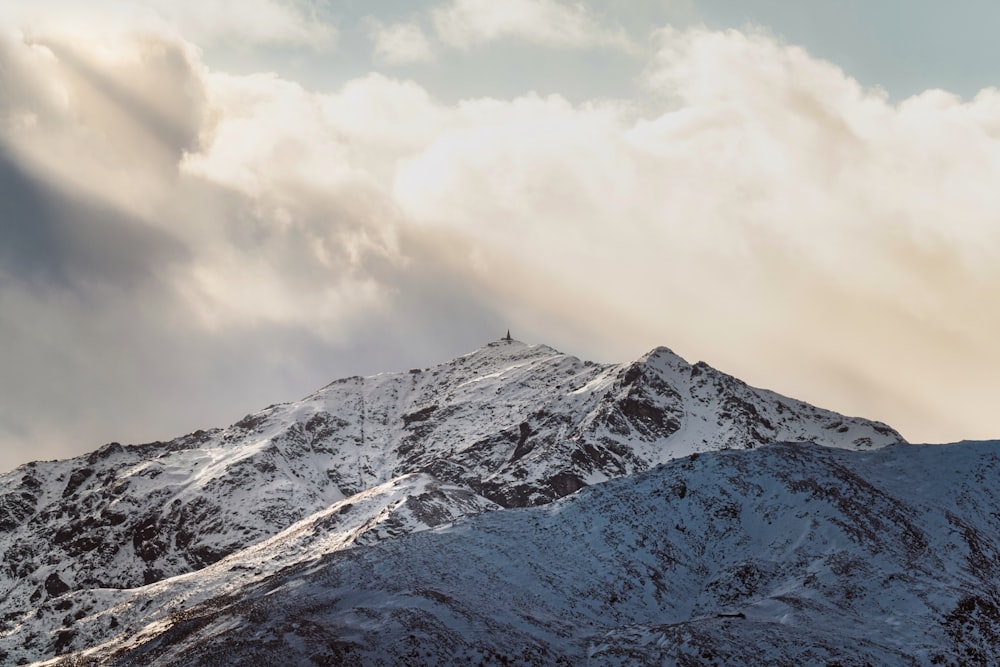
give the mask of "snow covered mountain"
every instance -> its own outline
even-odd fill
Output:
[[[743,450],[774,442],[811,442],[844,449],[877,449],[903,441],[899,434],[883,424],[845,417],[747,385],[702,363],[691,365],[662,347],[630,364],[605,365],[582,361],[544,346],[502,340],[435,368],[337,381],[299,402],[272,406],[223,429],[199,431],[171,441],[125,447],[112,443],[85,457],[65,461],[29,464],[0,478],[0,612],[0,662],[39,659],[137,631],[143,623],[167,623],[168,614],[260,582],[283,567],[386,540],[490,510],[541,505],[609,479],[630,476],[679,457],[725,449]],[[194,594],[182,582],[218,571],[221,565],[238,574],[220,578],[226,588],[199,583]],[[151,595],[140,605],[134,596]],[[497,516],[519,516],[506,509]]]
[[[670,462],[644,473],[589,488],[545,506],[486,513],[363,548],[327,551],[219,593],[233,570],[255,566],[284,540],[301,545],[302,533],[289,533],[254,555],[241,555],[190,576],[178,590],[212,590],[206,600],[150,622],[141,630],[53,664],[262,665],[584,664],[749,665],[996,665],[1000,659],[1000,488],[1000,441],[942,446],[896,446],[870,452],[853,452],[803,444],[779,444],[754,450],[712,452]],[[164,604],[162,583],[136,591],[114,614]],[[311,532],[316,525],[305,523],[297,530]]]

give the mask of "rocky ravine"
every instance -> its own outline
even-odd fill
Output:
[[[544,504],[589,485],[646,470],[662,462],[693,453],[731,448],[745,449],[775,441],[806,441],[852,449],[879,448],[903,440],[886,425],[845,417],[747,385],[704,364],[690,365],[663,347],[628,365],[603,365],[581,361],[547,347],[502,340],[435,368],[337,381],[299,402],[272,406],[223,429],[200,431],[171,441],[135,446],[107,445],[88,456],[66,461],[28,464],[0,478],[0,593],[4,598],[0,620],[0,650],[7,661],[35,659],[75,649],[129,630],[118,622],[85,634],[73,630],[122,600],[119,592],[204,569],[352,496],[415,472],[454,491],[447,498],[470,497],[441,515],[453,517],[484,509]],[[80,606],[66,604],[73,595],[92,601]],[[437,524],[432,521],[412,523],[413,529]]]

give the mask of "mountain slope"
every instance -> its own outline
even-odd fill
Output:
[[[937,664],[992,665],[1000,661],[1000,518],[1000,441],[942,446],[898,446],[872,452],[852,452],[807,445],[778,444],[756,450],[712,452],[670,462],[647,472],[587,489],[546,506],[482,514],[365,548],[333,552],[254,582],[60,664],[166,665],[181,664],[358,664],[368,665],[486,663],[499,664]]]
[[[162,623],[174,618],[179,611],[203,601],[232,595],[263,577],[315,560],[328,553],[357,546],[366,546],[450,522],[460,517],[500,509],[497,505],[461,487],[439,483],[428,475],[415,474],[402,477],[349,498],[294,524],[279,534],[198,571],[134,589],[88,589],[70,592],[41,604],[29,619],[24,619],[16,636],[22,649],[35,649],[46,640],[53,641],[63,648],[92,645],[123,632],[129,633],[152,623]],[[9,658],[17,655],[18,642],[9,642],[5,651]]]
[[[902,441],[897,432],[882,424],[849,418],[748,386],[703,364],[691,365],[662,347],[629,364],[604,365],[585,362],[545,346],[501,341],[434,368],[337,381],[299,402],[271,406],[227,428],[196,432],[171,441],[135,446],[108,445],[90,455],[67,461],[29,464],[0,478],[0,594],[5,600],[0,627],[0,651],[28,645],[27,655],[42,656],[78,645],[49,633],[38,634],[30,619],[41,609],[65,604],[62,597],[72,592],[128,589],[196,571],[281,532],[290,525],[351,496],[409,474],[421,473],[504,508],[546,503],[588,485],[631,474],[693,452],[754,447],[776,440],[809,441],[835,447],[875,448]]]

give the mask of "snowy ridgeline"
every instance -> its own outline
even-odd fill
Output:
[[[309,577],[334,577],[339,563],[394,562],[403,553],[441,552],[437,571],[443,581],[471,576],[484,581],[483,599],[465,599],[415,575],[399,579],[402,590],[368,590],[359,578],[356,596],[334,587],[348,607],[317,594],[316,603],[342,619],[289,637],[308,655],[383,657],[392,665],[408,645],[448,635],[450,643],[487,659],[503,637],[578,661],[589,650],[602,662],[672,640],[655,638],[718,626],[714,641],[743,645],[733,622],[753,620],[697,606],[691,590],[708,585],[714,567],[695,549],[712,550],[715,539],[696,515],[685,532],[673,506],[643,508],[643,518],[672,531],[661,539],[691,543],[606,576],[658,581],[654,597],[642,593],[649,616],[619,615],[621,597],[634,582],[612,596],[567,596],[579,575],[564,556],[547,565],[510,551],[550,548],[599,564],[603,554],[642,556],[635,541],[659,529],[642,526],[618,545],[605,539],[610,528],[590,509],[559,530],[560,514],[611,489],[630,490],[672,470],[772,456],[807,469],[825,456],[839,456],[847,465],[924,450],[901,446],[861,454],[799,445],[750,450],[774,442],[811,442],[840,449],[875,450],[902,442],[897,432],[882,424],[846,417],[746,385],[703,364],[690,365],[663,347],[625,365],[594,365],[540,346],[504,340],[436,368],[341,380],[296,403],[273,406],[224,429],[201,431],[168,442],[126,447],[112,445],[71,461],[30,464],[0,478],[0,541],[3,550],[1,654],[6,661],[43,658],[111,641],[101,658],[169,632],[172,639],[186,632],[185,651],[214,642],[198,630],[231,605],[267,608],[254,597],[276,586],[274,620],[295,625],[302,594],[321,589]],[[483,543],[505,557],[448,552],[445,546],[479,525],[490,535],[508,535],[509,545]],[[710,506],[735,492],[730,484],[703,475],[721,489],[684,506],[744,520],[748,499]],[[536,575],[557,593],[538,620],[494,590],[543,589]],[[401,643],[372,654],[362,637],[412,626],[400,618],[420,617],[424,609],[428,627],[399,635]],[[790,547],[745,576],[767,582],[801,564]],[[822,473],[807,472],[790,502],[827,501]],[[783,611],[784,623],[805,633],[821,618]],[[818,536],[858,519],[854,516],[815,518]],[[505,509],[542,505],[599,482],[626,477],[533,511]],[[531,634],[548,620],[589,626]],[[544,533],[525,532],[525,520],[548,525]],[[495,623],[525,627],[518,640]],[[238,615],[228,619],[225,632],[239,633]],[[766,538],[749,529],[741,543]],[[478,613],[494,620],[484,625],[471,618]],[[450,521],[487,512],[453,527]],[[635,475],[688,455],[665,468]],[[944,596],[939,611],[958,598]],[[774,534],[788,537],[784,524]]]

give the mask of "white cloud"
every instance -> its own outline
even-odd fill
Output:
[[[0,33],[0,50],[3,54],[5,93],[0,100],[0,136],[7,150],[14,152],[25,165],[58,183],[109,201],[142,216],[168,193],[179,160],[185,151],[196,149],[202,134],[210,125],[197,50],[171,37],[147,31],[126,33],[114,29],[94,34],[87,42],[63,31],[26,33],[14,31]]]
[[[761,33],[668,30],[645,79],[669,109],[643,118],[628,108],[604,104],[573,106],[558,98],[523,98],[509,102],[466,102],[457,121],[422,153],[401,163],[394,192],[404,211],[424,224],[449,226],[522,263],[517,285],[573,286],[561,296],[579,307],[581,328],[611,303],[622,309],[606,336],[650,341],[658,334],[688,353],[715,361],[760,383],[771,384],[851,412],[878,415],[921,439],[947,438],[961,429],[988,436],[990,414],[982,397],[997,394],[1000,357],[988,339],[1000,333],[1000,322],[989,296],[1000,290],[998,201],[992,194],[1000,176],[1000,135],[995,121],[1000,92],[988,89],[968,103],[935,91],[892,105],[880,91],[866,90],[837,68]],[[963,391],[941,392],[942,381]]]
[[[411,22],[400,22],[388,24],[384,24],[376,19],[369,19],[369,36],[373,43],[375,60],[379,62],[392,65],[403,65],[431,61],[434,57],[433,49],[430,42],[419,24]]]
[[[314,4],[305,0],[213,0],[209,2],[202,0],[145,0],[149,6],[178,28],[184,37],[198,43],[224,41],[259,43],[302,44],[322,49],[329,48],[335,44],[338,31],[333,23],[318,16],[314,9]]]
[[[605,26],[581,4],[569,4],[553,0],[508,0],[500,3],[487,0],[453,0],[450,4],[434,9],[432,15],[437,34],[441,40],[452,47],[467,50],[486,43],[513,38],[555,48],[581,48],[604,47],[629,50],[633,46],[623,29]]]
[[[82,3],[71,0],[35,0],[30,3],[10,3],[0,7],[0,21],[19,26],[30,33],[69,36],[90,41],[103,34],[140,30],[158,32],[174,32],[202,46],[223,42],[239,44],[299,44],[318,49],[331,48],[336,42],[338,33],[335,23],[317,13],[315,3],[301,0],[92,0]]]

